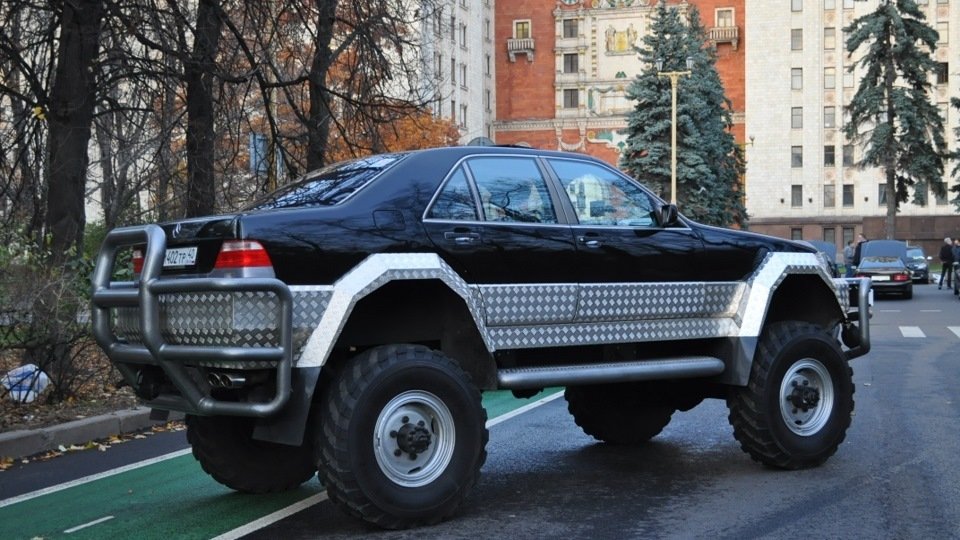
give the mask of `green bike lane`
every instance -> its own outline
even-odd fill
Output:
[[[292,491],[268,495],[249,495],[237,493],[217,483],[204,472],[192,456],[187,453],[120,473],[99,478],[63,489],[11,503],[0,500],[0,539],[72,538],[108,538],[137,537],[143,539],[193,538],[202,539],[226,535],[267,516],[290,514],[301,508],[325,500],[325,493],[319,482],[313,480]],[[509,391],[485,392],[482,403],[487,410],[490,426],[557,396],[561,389],[550,389],[530,399],[515,399]]]

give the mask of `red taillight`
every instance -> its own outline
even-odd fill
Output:
[[[904,281],[908,281],[910,278],[909,274],[894,274],[892,277],[893,281],[903,282]]]
[[[132,254],[131,261],[132,261],[133,269],[134,274],[139,274],[142,272],[144,264],[144,258],[143,251],[139,249],[135,249]]]
[[[232,240],[224,242],[218,255],[214,267],[216,269],[263,267],[271,267],[272,263],[266,251],[260,243],[256,241],[250,241]]]

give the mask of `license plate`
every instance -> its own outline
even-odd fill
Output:
[[[890,276],[882,275],[875,275],[877,276],[873,276],[870,278],[874,281],[888,281],[890,280]]]
[[[197,247],[192,247],[167,249],[165,255],[163,267],[181,267],[194,265],[196,262]]]

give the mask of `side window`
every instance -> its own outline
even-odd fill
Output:
[[[484,220],[489,221],[543,223],[557,223],[556,213],[544,179],[535,161],[531,158],[495,157],[478,157],[468,160],[467,165],[474,178],[480,197]]]
[[[427,218],[432,219],[455,220],[469,220],[474,221],[478,220],[476,205],[468,184],[467,179],[462,167],[459,167],[443,186],[433,205],[427,214]]]
[[[649,196],[639,187],[608,169],[591,163],[568,160],[552,159],[548,161],[560,180],[575,210],[580,224],[593,225],[650,227],[656,225],[654,205]]]

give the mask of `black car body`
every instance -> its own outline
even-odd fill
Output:
[[[837,254],[836,245],[830,242],[813,240],[800,241],[811,246],[824,256],[831,269],[831,275],[834,277],[840,277],[839,267],[837,261]]]
[[[930,282],[928,261],[930,260],[925,254],[922,248],[918,246],[907,246],[905,263],[911,272],[912,278],[914,283],[922,284],[926,284]]]
[[[391,529],[435,522],[452,515],[478,477],[487,437],[480,390],[509,389],[524,397],[548,386],[564,386],[574,421],[596,439],[633,445],[657,435],[676,410],[688,410],[707,397],[727,399],[736,438],[754,459],[781,468],[811,467],[824,462],[842,442],[853,408],[852,372],[847,362],[869,351],[869,280],[835,280],[822,254],[791,241],[694,223],[639,183],[601,161],[578,154],[498,147],[458,147],[368,157],[317,171],[238,213],[112,230],[106,237],[93,278],[93,329],[98,342],[148,407],[187,412],[188,438],[205,471],[231,488],[252,493],[293,488],[319,471],[330,498],[365,520]],[[135,247],[133,283],[112,281],[117,252]]]
[[[867,256],[862,258],[856,272],[856,277],[867,277],[872,279],[872,288],[876,294],[886,293],[898,294],[908,299],[912,298],[913,292],[912,274],[900,258],[895,256]]]

